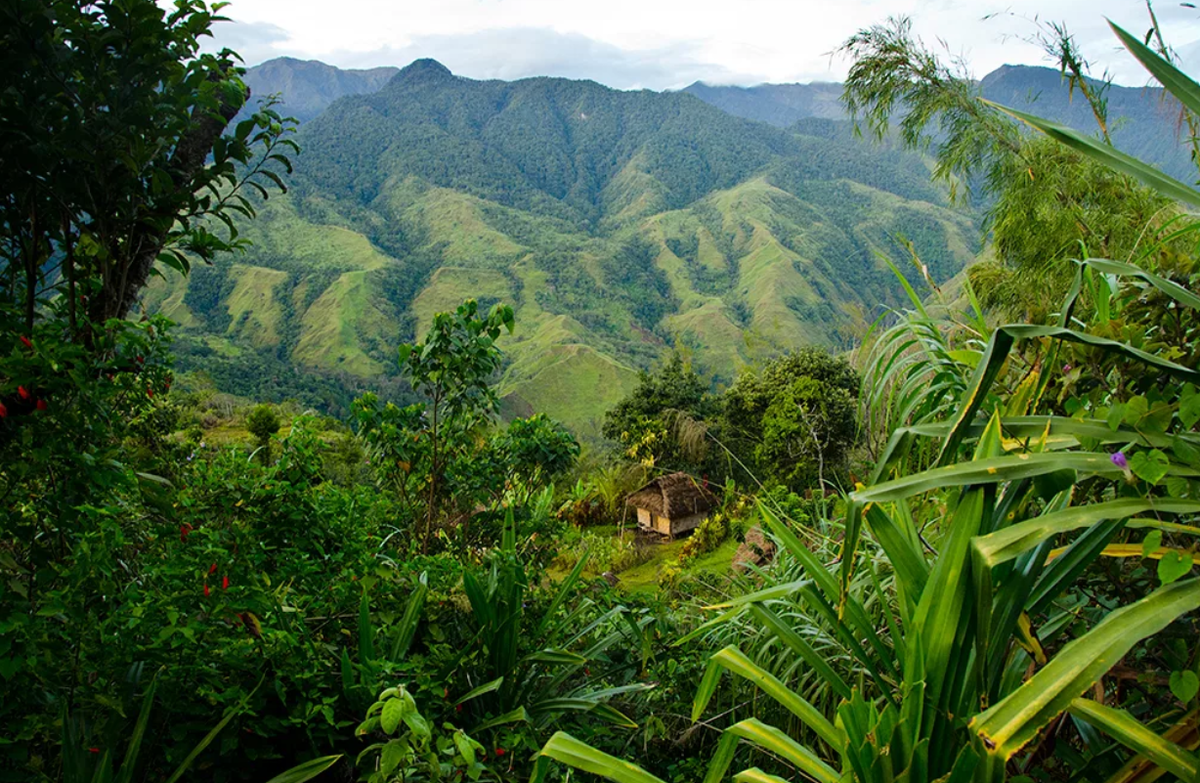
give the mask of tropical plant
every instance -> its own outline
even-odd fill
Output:
[[[541,731],[566,714],[586,714],[618,726],[633,727],[637,724],[607,703],[612,697],[642,691],[650,687],[635,680],[649,653],[649,627],[654,617],[636,613],[619,604],[605,611],[596,611],[596,601],[576,598],[576,589],[588,558],[581,558],[557,589],[539,621],[530,622],[526,615],[530,589],[525,569],[517,553],[516,522],[511,510],[506,517],[503,539],[482,572],[468,571],[463,575],[463,588],[469,601],[480,644],[484,652],[482,681],[457,701],[461,704],[471,701],[483,720],[471,730],[477,733],[503,724],[522,724]]]
[[[721,623],[745,614],[812,668],[841,699],[834,713],[820,709],[732,644],[713,656],[692,708],[699,720],[725,671],[746,679],[796,717],[804,730],[792,733],[750,717],[728,728],[711,762],[708,781],[722,780],[742,739],[816,781],[1004,781],[1010,770],[1033,775],[1044,758],[1038,735],[1069,713],[1081,739],[1074,757],[1085,763],[1107,751],[1099,730],[1134,753],[1116,779],[1166,772],[1186,781],[1197,778],[1197,758],[1179,742],[1193,718],[1181,714],[1175,726],[1149,727],[1124,708],[1104,703],[1114,690],[1104,676],[1130,653],[1149,655],[1142,643],[1200,607],[1200,578],[1190,578],[1194,546],[1163,545],[1164,537],[1193,538],[1200,530],[1182,522],[1199,514],[1200,438],[1193,430],[1200,419],[1199,371],[1172,359],[1194,354],[1197,331],[1187,329],[1184,344],[1164,344],[1163,336],[1177,331],[1157,320],[1125,321],[1116,340],[1105,335],[1149,288],[1164,296],[1194,324],[1200,296],[1167,279],[1126,264],[1090,259],[1079,264],[1056,326],[1008,325],[994,329],[952,416],[945,422],[898,429],[879,460],[871,483],[852,494],[839,562],[827,566],[767,507],[760,508],[765,523],[802,571],[802,577],[716,605]],[[1073,589],[1092,567],[1130,555],[1158,559],[1157,582],[1121,591],[1126,600],[1096,604]],[[560,732],[543,749],[539,769],[552,758],[621,782],[658,779]],[[1167,190],[1180,185],[1080,134],[1020,114],[1029,123]],[[1189,108],[1200,108],[1200,87],[1115,25],[1122,42]],[[853,665],[858,682],[844,676],[779,612],[797,607],[801,617],[821,625]],[[933,467],[911,473],[902,457],[919,438],[941,441]],[[1085,287],[1098,297],[1090,323],[1076,318],[1076,305]],[[1173,673],[1174,696],[1188,703],[1197,695],[1188,677]],[[1073,360],[1106,370],[1077,388]],[[768,781],[780,778],[751,767],[736,779]],[[1034,413],[1061,404],[1073,409],[1073,416]],[[1135,530],[1149,530],[1140,542],[1127,542]],[[1015,375],[1022,380],[1006,388],[998,380]]]
[[[482,762],[488,756],[485,748],[461,730],[448,723],[442,724],[443,731],[435,733],[434,726],[420,713],[415,700],[403,684],[383,691],[376,702],[367,710],[366,719],[354,732],[360,738],[382,733],[384,740],[371,744],[358,756],[358,765],[364,769],[364,779],[370,783],[420,781],[501,779]]]
[[[278,432],[281,426],[281,422],[278,416],[270,406],[264,405],[258,405],[246,417],[246,429],[255,437],[257,447],[261,452],[261,460],[265,464],[270,462],[270,442],[271,436]]]

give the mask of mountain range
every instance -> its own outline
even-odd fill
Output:
[[[515,305],[518,329],[501,343],[507,357],[499,387],[507,413],[547,412],[587,437],[596,434],[603,412],[630,390],[641,370],[675,346],[718,382],[729,382],[745,362],[806,343],[841,347],[902,293],[881,254],[916,274],[901,237],[908,239],[935,280],[951,277],[972,260],[981,243],[976,216],[948,204],[944,190],[930,183],[927,158],[858,139],[837,112],[837,85],[736,88],[691,87],[679,92],[617,91],[592,82],[543,77],[511,81],[463,79],[433,60],[420,60],[398,71],[345,72],[317,63],[278,59],[252,69],[246,78],[255,94],[282,92],[285,111],[303,120],[290,193],[267,201],[243,234],[254,242],[248,253],[154,283],[145,300],[181,325],[180,366],[206,372],[225,390],[265,398],[293,395],[338,412],[355,389],[385,386],[396,373],[395,346],[424,333],[433,315],[468,298]],[[783,117],[778,106],[803,114]]]

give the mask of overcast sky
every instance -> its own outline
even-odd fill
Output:
[[[458,74],[474,78],[516,78],[545,75],[592,79],[616,88],[679,89],[698,79],[719,85],[841,80],[846,61],[828,56],[849,34],[893,15],[909,15],[927,44],[940,47],[940,38],[953,54],[965,56],[977,77],[1005,63],[1047,64],[1044,55],[1028,40],[1037,30],[1036,20],[1066,22],[1098,76],[1107,67],[1121,84],[1140,85],[1146,81],[1135,61],[1116,49],[1105,15],[1137,34],[1148,28],[1143,0],[806,0],[387,0],[237,0],[224,12],[236,21],[219,25],[217,42],[239,51],[250,65],[283,55],[323,61],[341,67],[402,66],[420,57],[434,57]],[[1170,40],[1194,72],[1200,64],[1200,11],[1161,1],[1155,8]]]

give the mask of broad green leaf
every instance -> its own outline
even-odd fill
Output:
[[[498,725],[504,725],[514,723],[529,723],[529,715],[525,707],[520,707],[509,712],[482,722],[471,731],[476,732],[480,732]]]
[[[1161,547],[1163,535],[1162,530],[1153,530],[1144,538],[1142,546],[1142,554],[1143,558],[1148,558]]]
[[[616,758],[594,748],[564,732],[560,731],[555,733],[539,752],[539,756],[549,757],[575,768],[603,777],[616,783],[664,783],[661,779],[628,762]]]
[[[183,777],[199,755],[209,746],[232,719],[244,709],[249,700],[262,684],[263,680],[261,678],[257,686],[239,702],[237,706],[229,709],[223,718],[189,753],[165,783],[174,783]]]
[[[562,650],[547,649],[536,652],[522,658],[521,661],[527,663],[539,663],[551,665],[583,665],[588,662],[588,658],[578,654]]]
[[[812,584],[812,579],[802,579],[791,582],[781,584],[752,593],[739,596],[729,601],[703,607],[708,610],[714,610],[727,609],[770,600],[785,598],[796,593],[805,586]]]
[[[1129,461],[1131,471],[1137,476],[1153,485],[1157,485],[1166,475],[1170,467],[1170,461],[1163,452],[1156,449],[1149,452],[1138,451]]]
[[[371,621],[368,591],[364,588],[361,595],[358,629],[359,635],[359,653],[362,663],[366,664],[375,661],[376,657],[374,645],[374,631]]]
[[[1086,721],[1131,749],[1144,756],[1184,781],[1195,781],[1200,768],[1194,755],[1149,729],[1123,710],[1115,709],[1087,699],[1074,699],[1069,706],[1071,714]]]
[[[1190,551],[1168,550],[1159,560],[1157,572],[1160,581],[1164,584],[1172,584],[1190,572],[1193,566],[1193,556]]]
[[[1152,783],[1166,772],[1146,756],[1139,754],[1133,757],[1119,770],[1107,779],[1107,783]],[[1190,711],[1160,735],[1164,741],[1175,744],[1187,750],[1194,751],[1200,744],[1200,734],[1197,729],[1197,720],[1200,715],[1200,709],[1195,709]]]
[[[405,709],[405,705],[403,700],[399,698],[390,698],[384,702],[381,714],[381,727],[385,734],[390,735],[394,733],[404,718]]]
[[[1187,381],[1200,382],[1200,374],[1197,370],[1174,363],[1123,343],[1057,326],[1047,326],[1020,324],[1010,324],[994,329],[982,361],[973,374],[953,419],[938,458],[938,465],[946,465],[952,460],[969,427],[975,423],[976,415],[985,401],[992,385],[998,376],[1016,340],[1047,338],[1070,341],[1098,348],[1159,369]],[[1200,193],[1191,192],[1200,200]]]
[[[1149,272],[1135,265],[1106,259],[1090,258],[1080,262],[1105,274],[1140,278],[1169,296],[1177,302],[1193,309],[1200,309],[1200,297],[1177,283]]]
[[[725,778],[728,768],[732,761],[738,745],[738,737],[728,732],[722,732],[717,747],[710,758],[708,768],[703,783],[721,783]]]
[[[419,576],[417,586],[410,597],[398,627],[391,652],[390,661],[395,662],[401,661],[407,653],[417,630],[428,592],[427,573],[423,571]]]
[[[1181,396],[1178,414],[1181,422],[1185,428],[1190,430],[1200,419],[1200,394],[1195,391],[1194,387],[1188,384],[1191,394],[1185,393]]]
[[[1173,695],[1182,702],[1186,703],[1191,701],[1200,691],[1200,678],[1193,670],[1173,671],[1169,678],[1169,686]]]
[[[1086,634],[1068,643],[1047,664],[1020,687],[987,710],[974,717],[969,724],[990,754],[1006,760],[1032,739],[1050,721],[1069,707],[1071,702],[1121,660],[1137,642],[1160,631],[1179,616],[1200,607],[1200,580],[1192,579],[1161,587],[1135,603],[1112,612]]]
[[[737,773],[734,777],[734,783],[789,783],[789,781],[774,775],[767,773],[756,767]]]

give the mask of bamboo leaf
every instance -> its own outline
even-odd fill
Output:
[[[1133,56],[1147,69],[1166,91],[1180,101],[1191,113],[1200,115],[1200,86],[1171,63],[1113,22],[1108,19],[1110,27]]]
[[[1125,153],[1120,152],[1111,146],[1068,127],[981,98],[980,101],[1025,123],[1070,148],[1098,162],[1119,173],[1133,177],[1154,190],[1169,198],[1200,207],[1200,193],[1175,179]]]

